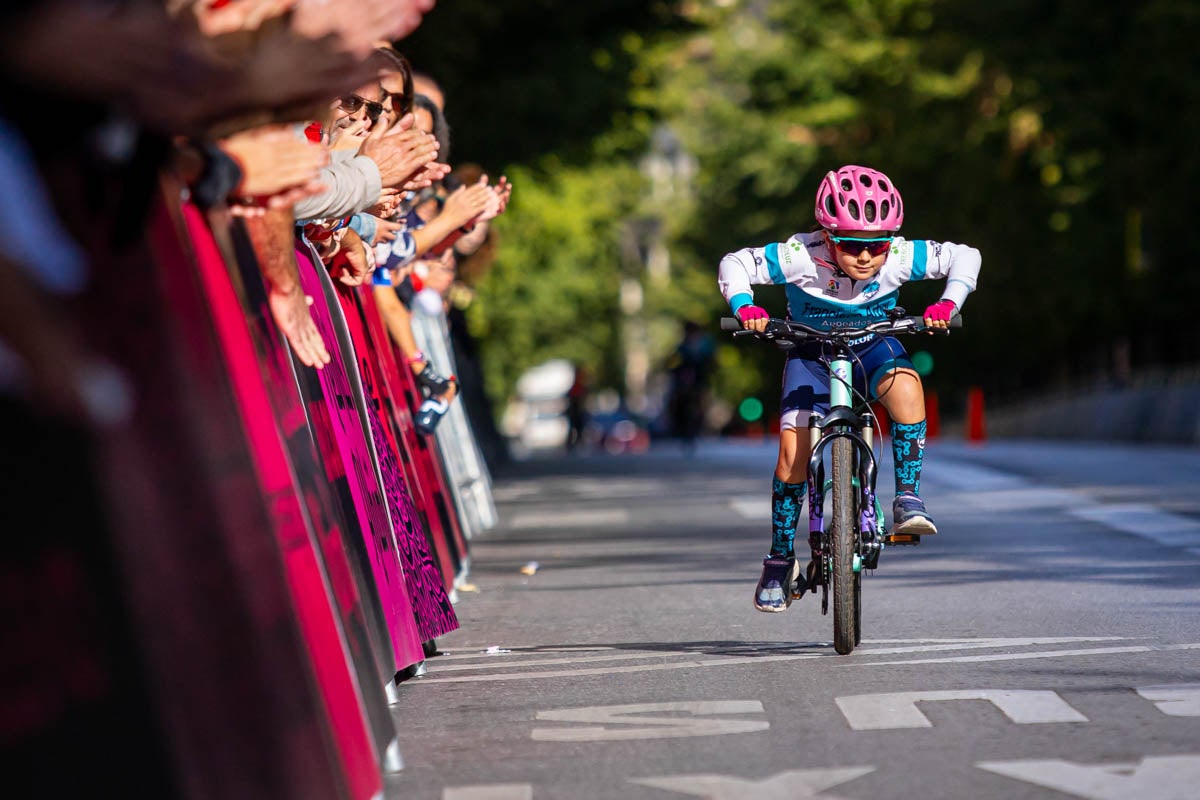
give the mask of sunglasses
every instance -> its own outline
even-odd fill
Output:
[[[367,111],[367,118],[372,122],[377,121],[384,111],[384,107],[382,103],[370,101],[357,95],[348,95],[340,98],[340,108],[348,113],[353,114],[361,109],[365,104]]]
[[[865,251],[874,257],[885,255],[891,246],[894,237],[865,238],[847,237],[829,236],[838,250],[849,255],[856,257]]]

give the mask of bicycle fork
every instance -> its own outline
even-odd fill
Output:
[[[811,454],[808,467],[809,483],[809,540],[811,549],[822,556],[823,582],[828,583],[830,547],[824,524],[823,505],[827,487],[824,466],[824,451],[835,438],[846,437],[856,446],[856,468],[852,483],[859,493],[858,504],[859,513],[854,570],[875,569],[884,544],[884,533],[882,511],[875,492],[877,470],[873,450],[873,430],[868,422],[846,408],[836,408],[824,417],[814,412],[810,417],[809,426]]]

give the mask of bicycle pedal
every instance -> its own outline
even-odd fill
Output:
[[[888,545],[897,545],[901,546],[910,545],[919,545],[921,541],[921,536],[916,534],[894,533],[888,533],[883,538],[884,543]]]

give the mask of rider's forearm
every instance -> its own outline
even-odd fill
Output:
[[[752,286],[791,283],[796,282],[806,275],[815,275],[815,267],[803,243],[795,236],[790,241],[770,244],[763,247],[747,248],[729,253],[722,258],[719,268],[718,281],[721,292],[735,313],[740,307],[754,303]]]
[[[946,283],[940,299],[951,300],[961,312],[968,295],[976,288],[978,276],[981,266],[981,254],[975,247],[949,242],[927,242],[928,251],[929,271],[931,277],[946,277]]]

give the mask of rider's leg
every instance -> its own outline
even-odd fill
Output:
[[[763,569],[755,590],[754,608],[766,612],[781,612],[791,604],[791,586],[799,580],[800,571],[794,552],[794,538],[803,505],[805,486],[804,480],[808,446],[807,429],[796,430],[787,426],[790,415],[785,414],[784,425],[781,430],[779,456],[772,484],[772,542],[770,554],[763,560]]]
[[[809,454],[808,428],[783,428],[780,433],[779,455],[772,485],[772,556],[788,557],[794,555],[794,538],[802,509],[806,486],[806,471]]]
[[[936,528],[919,495],[921,474],[926,437],[926,425],[923,388],[919,376],[911,369],[901,368],[889,371],[876,383],[876,394],[892,419],[891,430],[896,490],[896,499],[893,506],[894,518],[893,531],[901,533],[928,534],[936,533]]]
[[[784,370],[780,425],[781,429],[779,455],[773,480],[772,503],[772,550],[763,563],[763,571],[755,590],[755,607],[762,611],[784,611],[791,603],[791,585],[798,582],[803,585],[794,551],[794,538],[803,505],[810,448],[807,424],[810,408],[828,412],[829,394],[827,369],[816,358],[789,357]]]

